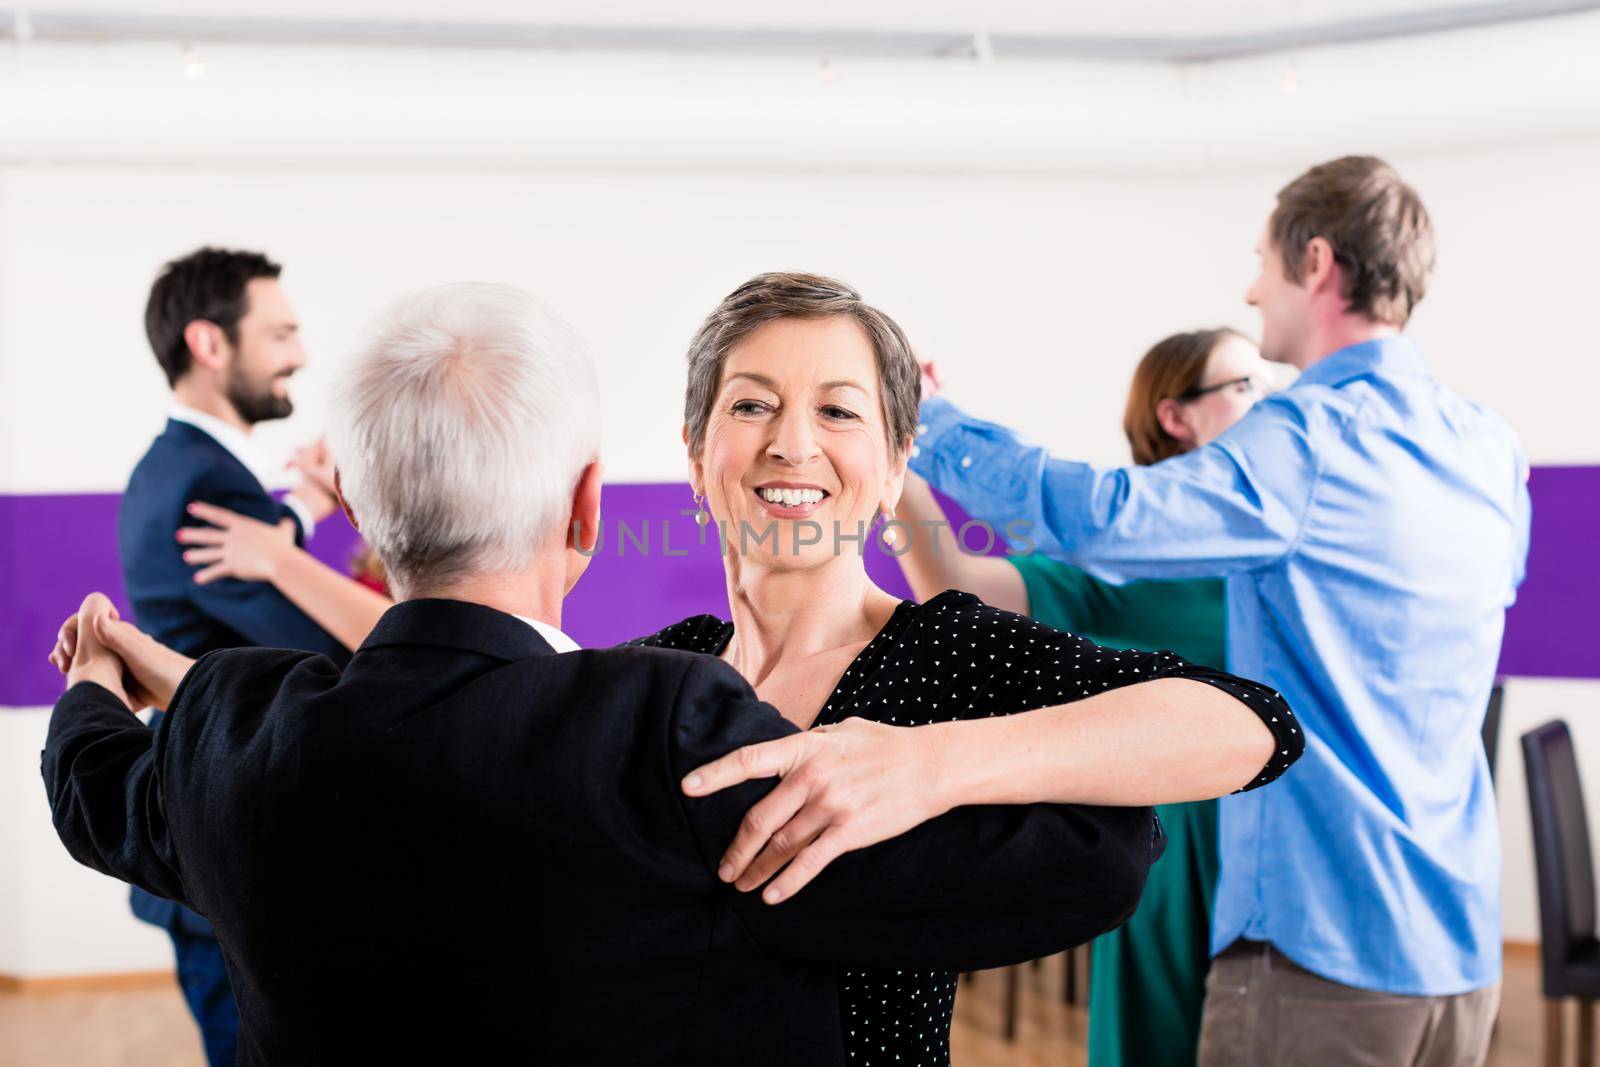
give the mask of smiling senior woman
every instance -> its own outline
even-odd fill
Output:
[[[1167,653],[1110,650],[951,590],[920,604],[898,600],[869,580],[863,554],[866,530],[893,512],[903,487],[920,394],[919,368],[900,328],[842,283],[813,274],[760,275],[731,293],[705,321],[690,347],[684,435],[700,521],[715,520],[723,540],[730,622],[708,615],[692,617],[636,642],[720,656],[805,733],[731,754],[687,777],[685,791],[699,795],[751,777],[781,774],[786,780],[753,809],[724,857],[721,876],[746,892],[762,885],[768,901],[785,900],[842,852],[876,843],[959,805],[979,803],[1144,805],[1205,798],[1270,782],[1298,756],[1302,743],[1296,722],[1277,692]],[[849,969],[840,975],[841,1018],[849,1061],[946,1065],[954,974]],[[952,868],[951,879],[983,879],[985,872]]]

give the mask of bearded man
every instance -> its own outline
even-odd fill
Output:
[[[267,583],[227,579],[199,585],[176,537],[180,526],[198,523],[186,510],[192,501],[212,503],[282,527],[283,534],[301,544],[337,504],[314,471],[281,503],[267,488],[278,468],[251,438],[255,423],[288,416],[293,409],[286,381],[307,363],[297,322],[279,282],[280,266],[260,253],[206,247],[167,264],[153,284],[146,309],[146,334],[174,396],[166,425],[134,469],[119,509],[118,538],[127,592],[138,624],[162,642],[194,658],[221,648],[257,645],[323,652],[342,665],[350,652]],[[239,1019],[219,946],[206,919],[186,907],[135,888],[131,902],[135,916],[167,930],[174,944],[178,978],[213,1066],[233,1064]]]

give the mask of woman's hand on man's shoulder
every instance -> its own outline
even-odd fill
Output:
[[[791,897],[841,855],[893,838],[947,811],[955,804],[943,794],[945,750],[943,726],[899,727],[851,717],[843,722],[738,749],[688,774],[682,784],[686,795],[704,796],[750,780],[778,776],[782,782],[749,810],[719,864],[718,876],[746,893],[768,882],[761,898],[771,905]]]

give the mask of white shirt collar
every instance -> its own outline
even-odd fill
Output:
[[[571,638],[559,629],[534,618],[519,615],[514,616],[531,626],[552,648],[557,653],[562,653],[581,650],[580,646]]]
[[[168,411],[169,418],[193,426],[210,436],[253,474],[264,489],[270,488],[276,476],[271,459],[252,439],[247,433],[221,419],[182,404],[174,404]]]

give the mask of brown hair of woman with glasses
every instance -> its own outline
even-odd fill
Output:
[[[1236,331],[1226,327],[1173,334],[1154,344],[1139,363],[1130,386],[1122,426],[1131,448],[1133,462],[1142,465],[1153,464],[1207,442],[1242,416],[1262,393],[1265,370],[1255,344]],[[1211,402],[1215,410],[1199,414],[1193,406],[1213,396],[1226,403]]]

